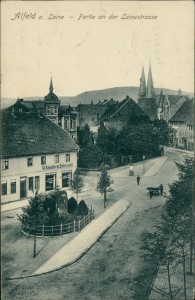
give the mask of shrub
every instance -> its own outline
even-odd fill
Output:
[[[75,198],[73,197],[71,197],[68,201],[68,213],[71,214],[75,213],[77,209],[77,202]]]
[[[84,215],[87,215],[88,213],[88,208],[84,200],[81,200],[78,205],[77,208],[77,215],[82,215],[80,216]]]

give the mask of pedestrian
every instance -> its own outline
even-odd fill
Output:
[[[153,191],[149,191],[150,199],[153,197]]]
[[[160,184],[160,190],[161,196],[163,193],[163,186],[164,185]]]
[[[139,175],[137,177],[137,184],[138,186],[140,182],[140,178],[141,179]]]
[[[130,165],[129,170],[129,176],[134,175],[133,169],[133,165]]]

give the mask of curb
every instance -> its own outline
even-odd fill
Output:
[[[6,278],[6,280],[12,280],[23,279],[31,277],[40,276],[46,274],[48,274],[54,272],[58,270],[60,270],[71,265],[80,259],[89,249],[93,247],[96,242],[102,237],[115,222],[119,219],[132,204],[131,201],[124,209],[119,216],[110,223],[108,227],[105,228],[92,244],[88,247],[81,253],[77,256],[77,258],[73,260],[66,264],[54,269],[47,272],[42,273],[38,274],[34,274],[23,276],[16,277]],[[90,225],[93,221],[89,224]],[[33,271],[36,272],[36,271],[37,270]]]

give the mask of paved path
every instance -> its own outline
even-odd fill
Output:
[[[118,201],[113,205],[99,217],[86,226],[79,234],[61,249],[55,254],[31,275],[37,275],[50,272],[69,265],[73,263],[83,256],[83,254],[87,252],[95,243],[112,225],[128,208],[132,204],[128,201],[123,199]]]
[[[14,201],[9,203],[3,204],[1,206],[1,212],[3,212],[11,210],[16,209],[27,206],[29,202],[29,199],[25,199],[25,200]]]
[[[150,169],[145,173],[143,177],[147,177],[156,175],[157,173],[165,163],[167,161],[168,157],[169,156],[165,156],[158,158],[154,163]]]

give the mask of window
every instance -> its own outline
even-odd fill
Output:
[[[66,171],[68,172],[63,172],[62,175],[62,188],[69,187],[71,182],[72,176],[72,172],[70,171]]]
[[[46,113],[49,114],[50,114],[50,110],[48,106],[46,106]]]
[[[4,170],[8,169],[9,165],[9,163],[8,159],[3,159],[3,170]]]
[[[64,121],[64,128],[67,129],[68,129],[68,120],[66,118]]]
[[[74,130],[76,129],[76,121],[75,120],[71,120],[70,123],[70,128]]]
[[[7,181],[3,181],[5,182],[2,182],[2,195],[7,195]]]
[[[56,107],[52,106],[50,108],[50,114],[53,115],[55,114],[55,108]]]
[[[46,155],[41,155],[41,165],[42,165],[46,164]]]
[[[46,191],[52,190],[56,188],[56,174],[54,173],[50,173],[52,174],[46,174],[45,183]]]
[[[54,162],[57,163],[59,163],[59,154],[57,154],[59,153],[55,154],[54,158]]]
[[[35,176],[35,190],[38,190],[40,187],[40,177],[39,176]]]
[[[32,156],[28,156],[27,159],[27,166],[32,166],[33,164],[33,157]]]
[[[55,108],[55,115],[57,115],[57,105]]]
[[[33,181],[34,178],[33,177],[29,177],[29,190],[33,190],[32,191],[34,190],[33,185],[34,179]]]
[[[66,162],[70,162],[70,154],[68,152],[66,155]]]
[[[11,194],[16,193],[16,180],[12,180],[11,183]]]

